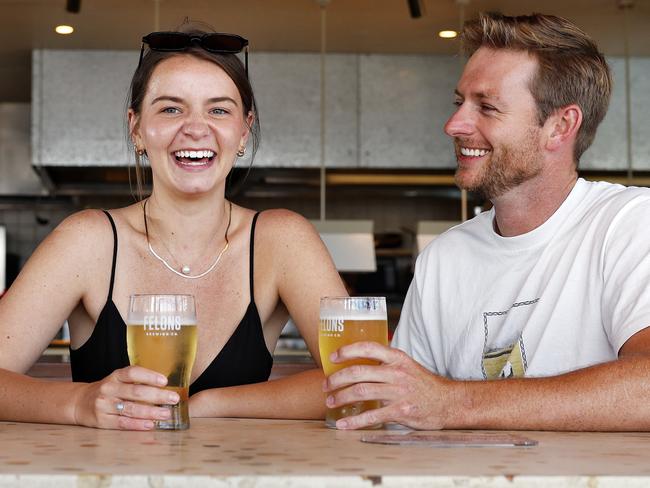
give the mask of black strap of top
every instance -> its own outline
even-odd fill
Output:
[[[250,294],[250,298],[251,302],[254,302],[254,247],[254,238],[256,222],[258,217],[261,212],[257,212],[254,216],[252,222],[251,228],[250,243],[250,257],[249,272]]]
[[[101,210],[105,213],[109,220],[112,228],[114,239],[114,243],[111,273],[109,289],[108,298],[109,301],[112,300],[112,295],[114,282],[116,263],[117,249],[118,243],[116,227],[113,219],[109,212],[105,210]]]

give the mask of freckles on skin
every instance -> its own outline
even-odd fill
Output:
[[[154,70],[144,98],[136,132],[147,152],[157,184],[176,191],[195,194],[211,191],[224,185],[226,177],[236,159],[236,153],[248,131],[243,113],[241,97],[232,79],[216,64],[188,55],[178,55],[162,60]],[[181,164],[174,155],[177,150],[212,150],[216,156],[204,166]]]
[[[167,138],[173,135],[177,130],[177,128],[169,127],[159,127],[153,124],[150,124],[145,127],[145,135],[146,139],[156,139]]]

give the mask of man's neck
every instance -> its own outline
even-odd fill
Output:
[[[495,230],[504,237],[510,237],[524,234],[533,230],[548,220],[563,203],[573,188],[577,180],[577,173],[573,170],[554,175],[550,178],[548,174],[543,174],[523,183],[505,194],[495,198],[492,202],[495,208]]]

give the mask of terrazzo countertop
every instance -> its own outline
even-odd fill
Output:
[[[326,429],[321,421],[287,421],[236,419],[192,419],[191,430],[176,432],[131,432],[109,431],[72,426],[0,422],[0,487],[42,487],[65,486],[87,488],[139,487],[160,488],[188,486],[195,487],[378,487],[519,487],[650,487],[650,433],[568,433],[532,432],[516,433],[539,442],[533,447],[463,447],[441,448],[428,445],[385,445],[360,442],[362,435],[408,435],[404,432],[382,431],[339,431]]]

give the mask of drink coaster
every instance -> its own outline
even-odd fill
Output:
[[[538,441],[520,435],[504,433],[447,432],[434,433],[428,432],[410,432],[405,434],[366,434],[361,437],[361,442],[392,445],[408,445],[430,447],[529,447],[538,445]]]

